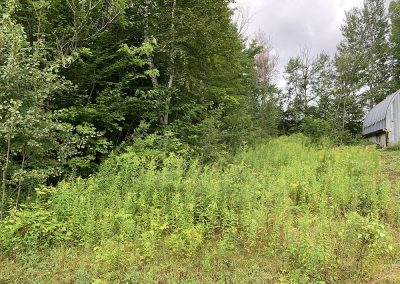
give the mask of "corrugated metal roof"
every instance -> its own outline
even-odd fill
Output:
[[[389,96],[384,100],[373,108],[367,115],[365,118],[363,125],[363,135],[367,135],[371,133],[378,132],[385,129],[386,127],[386,118],[389,107],[392,102],[395,98],[396,96],[400,95],[400,91],[397,91],[397,92]]]

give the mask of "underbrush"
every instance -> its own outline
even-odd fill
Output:
[[[381,168],[379,152],[374,149],[363,147],[332,148],[312,145],[308,139],[298,136],[275,139],[236,155],[229,164],[225,162],[204,166],[194,161],[190,162],[172,154],[162,160],[141,155],[129,150],[106,161],[96,176],[62,182],[55,188],[42,188],[37,190],[36,200],[16,211],[9,212],[9,216],[0,223],[1,261],[6,264],[0,270],[0,282],[22,282],[33,279],[38,282],[123,283],[244,283],[363,283],[385,277],[386,283],[396,283],[399,271],[394,271],[388,276],[387,271],[398,263],[398,240],[400,209],[391,199],[393,188],[380,175]]]
[[[400,143],[395,143],[397,144],[393,144],[389,146],[384,150],[388,151],[400,151]]]

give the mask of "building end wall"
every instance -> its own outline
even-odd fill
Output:
[[[386,133],[380,133],[369,137],[368,138],[369,141],[380,146],[380,147],[384,148],[388,146],[387,135]]]

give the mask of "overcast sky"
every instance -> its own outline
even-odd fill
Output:
[[[252,16],[250,25],[247,34],[251,36],[258,30],[262,30],[271,41],[279,56],[281,70],[289,58],[297,55],[302,47],[310,47],[313,54],[317,54],[323,51],[333,55],[341,38],[340,27],[345,16],[345,12],[353,7],[362,5],[363,0],[236,0],[242,5],[247,6]]]

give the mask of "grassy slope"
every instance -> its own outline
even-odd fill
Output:
[[[382,178],[389,180],[391,185],[390,198],[388,208],[400,208],[400,151],[381,151],[382,171]],[[374,281],[371,281],[371,283],[400,283],[400,260],[399,255],[391,264],[384,268],[382,272],[375,277]],[[397,248],[400,243],[400,231],[398,227],[393,224],[399,224],[399,218],[398,213],[395,213],[396,210],[387,210],[388,214],[386,217],[387,226],[391,232],[393,238],[393,242],[397,244]]]
[[[129,153],[105,165],[99,175],[91,180],[61,184],[49,199],[53,202],[44,209],[52,213],[51,217],[71,229],[71,240],[56,241],[49,247],[33,250],[29,245],[38,246],[48,240],[43,233],[37,238],[16,233],[7,229],[3,235],[3,246],[9,251],[0,255],[0,283],[117,283],[380,283],[399,283],[400,198],[396,175],[400,172],[400,155],[395,152],[382,152],[384,164],[382,176],[379,152],[361,146],[338,149],[316,149],[308,147],[304,138],[281,138],[238,155],[233,165],[226,167],[219,166],[203,169],[195,165],[188,171],[183,171],[179,160],[171,161],[171,165],[161,172],[150,167],[142,172],[143,164]],[[141,193],[143,198],[126,199],[129,194]],[[25,228],[33,225],[23,219]],[[19,245],[25,242],[28,248]],[[386,182],[387,175],[392,182]]]

